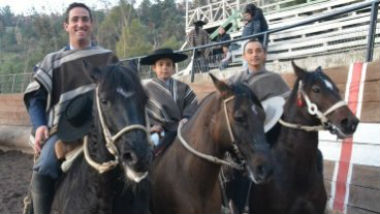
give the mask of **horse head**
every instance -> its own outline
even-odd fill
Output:
[[[114,157],[124,170],[126,177],[136,182],[138,182],[146,177],[149,168],[152,161],[152,150],[148,135],[148,130],[146,127],[147,119],[146,117],[145,106],[147,102],[147,97],[143,89],[139,79],[135,73],[129,69],[118,64],[114,64],[101,68],[94,68],[90,69],[90,76],[96,84],[96,89],[94,105],[95,113],[95,118],[98,118],[106,143],[106,148]]]
[[[350,136],[354,133],[359,122],[358,118],[351,111],[341,97],[338,89],[333,81],[322,71],[321,67],[318,67],[314,72],[308,72],[299,67],[292,61],[292,65],[298,81],[296,82],[293,96],[297,96],[296,101],[298,107],[303,109],[301,111],[304,117],[308,118],[312,117],[315,123],[322,124],[323,128],[329,130],[332,134],[336,134],[340,138],[345,138]]]
[[[272,164],[269,145],[266,140],[263,127],[265,118],[265,113],[258,99],[248,87],[242,84],[235,84],[229,85],[222,81],[220,81],[214,76],[210,74],[215,86],[219,92],[220,96],[219,97],[222,107],[217,114],[216,119],[216,124],[218,124],[215,129],[213,135],[217,140],[218,142],[222,142],[223,146],[238,158],[245,163],[245,167],[249,174],[249,175],[253,182],[260,183],[267,181],[270,177],[272,173]]]

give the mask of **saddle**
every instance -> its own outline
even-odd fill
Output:
[[[55,154],[58,160],[62,161],[61,168],[63,172],[67,172],[68,170],[71,166],[73,162],[83,151],[83,139],[78,140],[69,142],[64,142],[60,139],[55,145]]]

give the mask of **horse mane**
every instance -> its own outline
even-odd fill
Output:
[[[254,93],[246,84],[240,83],[232,83],[234,84],[229,84],[229,85],[233,92],[235,96],[241,97],[243,96],[247,96],[252,100],[254,104],[260,106],[258,107],[263,108],[259,99],[258,98]],[[217,91],[214,91],[212,92],[202,99],[197,110],[193,116],[194,118],[196,114],[197,115],[201,108],[199,107],[207,104],[204,104],[210,102],[211,98],[216,98],[214,97],[218,94]],[[235,104],[238,105],[240,104],[238,100]]]

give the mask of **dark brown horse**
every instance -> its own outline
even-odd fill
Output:
[[[266,181],[271,175],[271,160],[269,154],[269,146],[266,141],[263,129],[264,112],[259,101],[246,85],[238,84],[229,86],[211,75],[218,92],[213,93],[204,98],[199,108],[191,120],[184,125],[183,129],[179,128],[177,137],[173,144],[154,161],[152,177],[152,192],[153,213],[221,213],[221,200],[218,179],[219,172],[221,167],[220,163],[228,150],[240,160],[244,162],[243,168],[247,170],[250,177],[254,182],[259,183]],[[229,162],[238,169],[240,165]]]
[[[79,213],[83,214],[102,213],[106,214],[125,213],[149,213],[149,186],[145,179],[137,183],[146,176],[152,160],[152,150],[147,135],[145,116],[145,106],[147,99],[139,79],[133,71],[119,65],[111,65],[100,69],[92,69],[91,75],[96,85],[92,110],[93,118],[92,126],[87,137],[85,138],[84,153],[77,158],[68,172],[63,175],[58,185],[52,208],[52,213]]]
[[[284,114],[281,122],[283,126],[279,129],[278,138],[272,150],[272,154],[274,161],[274,175],[272,180],[268,183],[258,185],[254,184],[250,194],[250,212],[255,214],[260,213],[277,214],[288,213],[324,213],[327,198],[323,181],[323,174],[320,168],[318,169],[318,130],[323,129],[327,130],[341,138],[349,137],[353,134],[359,121],[341,99],[338,89],[328,76],[323,73],[320,67],[313,72],[307,72],[292,63],[297,79],[291,94],[286,103],[284,109]]]

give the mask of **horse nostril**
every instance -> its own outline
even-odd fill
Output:
[[[257,167],[257,171],[258,175],[263,176],[264,174],[264,170],[265,172],[264,167],[265,166],[261,165]]]
[[[355,118],[352,122],[351,125],[351,129],[353,133],[356,129],[359,122],[359,120]]]
[[[341,122],[340,121],[342,127],[346,129],[350,128],[348,126],[348,119],[346,118],[344,119],[342,119]]]
[[[259,177],[263,179],[267,179],[271,174],[272,173],[271,171],[271,167],[268,166],[270,165],[263,164],[261,166],[260,164],[257,168],[257,173]]]
[[[137,157],[134,152],[128,151],[124,153],[122,157],[124,158],[122,159],[128,163],[126,164],[132,165],[137,163]]]

